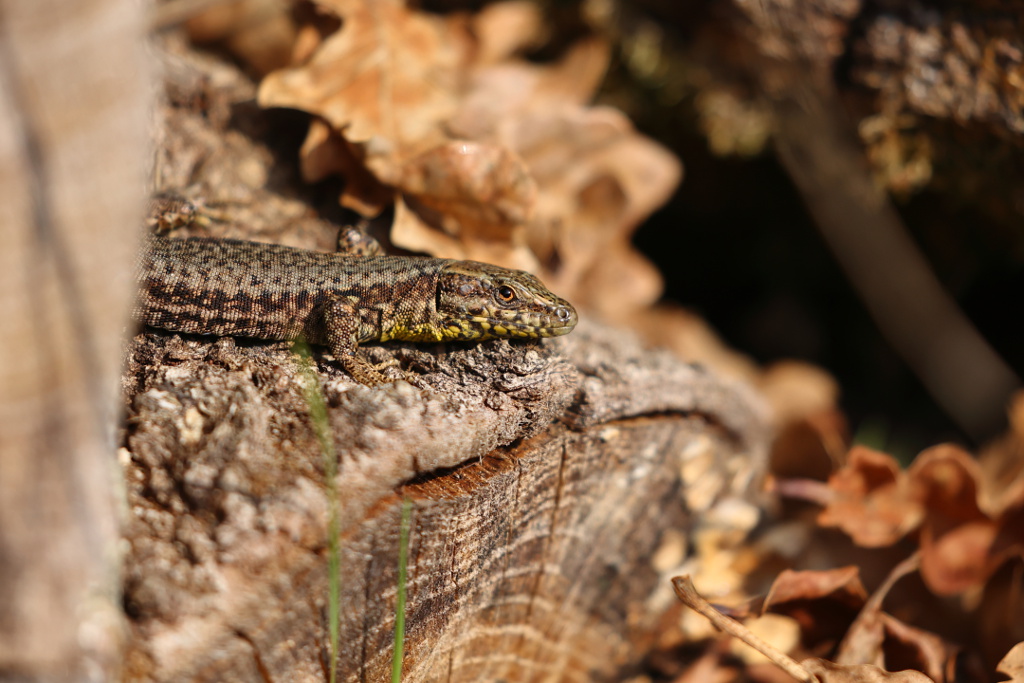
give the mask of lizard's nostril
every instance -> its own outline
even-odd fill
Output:
[[[563,306],[557,308],[556,315],[560,321],[564,322],[568,321],[571,317],[571,313],[570,308]]]

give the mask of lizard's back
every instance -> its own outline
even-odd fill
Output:
[[[446,262],[439,259],[408,257],[354,257],[244,241],[212,239],[173,239],[151,237],[141,252],[135,273],[141,289],[132,315],[143,324],[179,332],[218,335],[235,335],[282,341],[304,335],[311,343],[327,343],[320,313],[332,300],[354,296],[371,327],[380,319],[411,313],[402,309],[417,301],[419,306],[433,305],[436,276]],[[412,312],[423,316],[428,311]]]

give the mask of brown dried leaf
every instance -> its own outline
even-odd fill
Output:
[[[834,496],[819,516],[818,523],[822,526],[838,527],[859,545],[866,547],[879,547],[893,544],[920,524],[923,513],[920,503],[914,496],[907,478],[891,456],[862,446],[855,446],[850,452],[847,464],[830,477],[828,484]]]
[[[521,119],[521,136],[510,142],[528,164],[540,188],[536,214],[528,226],[527,242],[545,267],[545,275],[556,290],[609,319],[621,321],[633,311],[653,304],[662,292],[662,280],[657,270],[628,243],[631,235],[643,218],[668,198],[681,178],[681,167],[676,158],[655,143],[637,134],[624,116],[613,109],[598,108],[549,110]]]
[[[774,363],[765,369],[758,379],[759,388],[772,407],[776,425],[782,425],[835,410],[839,393],[838,383],[831,375],[818,367],[804,362],[788,360]]]
[[[1024,557],[1024,501],[1015,501],[1014,506],[1002,513],[998,519],[998,531],[997,536],[993,543],[993,553],[1001,558],[1016,557]]]
[[[313,119],[301,151],[301,169],[304,179],[309,182],[314,182],[336,173],[346,179],[346,187],[340,199],[342,205],[368,217],[376,216],[393,201],[394,193],[392,189],[385,186],[368,171],[363,163],[361,149],[346,140],[321,119]]]
[[[988,579],[983,587],[980,601],[974,613],[977,626],[976,635],[984,661],[995,662],[1002,658],[1017,643],[1024,640],[1024,573],[1021,561],[1007,563]]]
[[[522,61],[512,61],[491,65],[484,64],[471,73],[466,91],[457,112],[447,124],[452,136],[475,140],[494,140],[511,143],[520,138],[523,121],[530,113],[581,107],[590,100],[603,78],[609,60],[609,47],[605,40],[592,38],[580,41],[569,49],[562,59],[550,64],[535,64]]]
[[[883,648],[885,634],[881,608],[886,597],[900,579],[920,569],[920,558],[915,554],[897,564],[882,583],[869,598],[849,628],[840,645],[835,662],[846,665],[872,664],[882,666],[886,665]]]
[[[1010,428],[1007,434],[986,447],[979,455],[978,462],[983,484],[979,493],[979,504],[990,516],[996,516],[1002,511],[1012,506],[1019,505],[1024,501],[1024,391],[1018,393],[1013,397],[1008,413]]]
[[[688,362],[696,362],[714,369],[718,374],[732,379],[753,381],[761,372],[753,360],[728,347],[704,319],[692,312],[672,303],[660,303],[655,306],[635,313],[626,323],[629,328],[638,332],[648,343],[669,349]]]
[[[653,304],[662,293],[663,281],[660,273],[652,263],[623,240],[610,245],[602,258],[596,255],[594,261],[580,273],[578,279],[572,280],[556,269],[545,269],[545,280],[550,282],[553,290],[562,293],[580,306],[597,313],[605,320],[623,323],[634,310]],[[582,264],[582,259],[568,258],[566,260]]]
[[[900,665],[907,665],[925,673],[928,677],[939,683],[954,680],[956,657],[959,649],[934,633],[914,627],[886,613],[880,613],[880,620],[884,627],[886,638],[899,641],[904,658],[912,658],[913,661],[902,661]]]
[[[537,187],[521,159],[504,147],[486,143],[454,142],[433,149],[411,160],[404,166],[401,186],[407,196],[407,204],[416,207],[419,215],[444,233],[455,237],[467,244],[478,241],[511,243],[516,241],[515,229],[529,220],[536,199]],[[396,225],[393,241],[400,246],[406,246]]]
[[[508,59],[537,35],[539,20],[536,7],[520,2],[493,4],[473,17],[445,18],[405,9],[397,0],[317,0],[317,6],[338,14],[343,24],[311,52],[307,63],[269,75],[261,85],[259,100],[263,106],[294,106],[320,116],[335,134],[314,124],[303,151],[306,178],[319,178],[328,173],[342,173],[347,181],[341,203],[366,215],[378,213],[395,189],[405,194],[397,207],[392,242],[407,249],[458,258],[470,258],[538,271],[550,288],[609,319],[622,321],[637,309],[651,305],[662,293],[662,280],[656,269],[629,245],[630,236],[640,222],[669,196],[682,177],[679,161],[660,146],[637,134],[625,115],[608,108],[585,108],[602,78],[610,58],[607,40],[592,38],[579,41],[558,62],[541,65]]]
[[[680,601],[705,618],[717,628],[739,639],[762,654],[779,667],[798,680],[810,683],[814,682],[814,676],[787,655],[754,634],[742,624],[722,614],[697,592],[689,576],[679,576],[672,579],[673,588]]]
[[[456,93],[461,89],[464,70],[473,44],[462,17],[444,18],[407,9],[400,0],[317,0],[317,5],[338,15],[343,21],[341,29],[325,39],[306,64],[270,73],[261,83],[258,99],[261,106],[298,108],[324,118],[350,142],[361,146],[367,166],[383,184],[398,185],[404,162],[448,140],[441,126],[456,111]]]
[[[801,626],[805,644],[809,647],[821,643],[833,643],[843,635],[867,598],[867,594],[860,580],[858,567],[849,566],[831,570],[819,571],[784,571],[775,579],[762,607],[762,611],[769,611],[787,615],[795,619]]]
[[[453,235],[449,235],[426,222],[420,214],[409,207],[403,199],[399,198],[395,204],[395,215],[392,231],[392,241],[411,251],[420,251],[444,258],[467,259],[497,264],[505,267],[540,273],[539,263],[526,245],[517,245],[510,241],[480,241],[465,243]]]
[[[884,668],[885,662],[883,646],[885,637],[884,625],[881,618],[880,601],[873,601],[858,615],[843,638],[836,656],[836,663],[847,666],[864,665],[870,665]]]
[[[818,519],[823,526],[840,526],[859,546],[889,545],[920,523],[921,574],[929,588],[940,595],[958,593],[983,583],[1007,557],[1024,555],[1024,536],[1020,522],[1024,517],[1024,503],[1003,497],[1003,502],[1013,505],[995,517],[981,508],[980,470],[969,454],[953,445],[939,445],[922,452],[905,474],[898,471],[894,462],[886,455],[861,449],[852,449],[849,463],[830,479],[829,485],[835,495]]]
[[[978,501],[978,485],[980,474],[976,461],[964,450],[951,444],[941,444],[922,451],[913,462],[907,473],[919,492],[922,502],[926,506],[929,517],[928,522],[940,533],[965,522],[985,519],[985,515],[980,508]]]
[[[297,35],[297,28],[285,4],[274,0],[245,0],[241,2],[215,3],[185,23],[191,39],[199,43],[206,42],[223,41],[228,49],[253,68],[257,73],[264,74],[288,64]]]
[[[831,477],[828,485],[833,495],[819,516],[819,525],[839,527],[860,546],[873,547],[892,544],[920,525],[921,575],[930,589],[940,595],[958,593],[984,582],[1009,556],[1024,556],[1024,501],[1002,499],[1012,505],[994,518],[980,507],[980,469],[969,453],[947,443],[922,451],[906,474],[901,472],[890,456],[860,447],[851,450],[848,463]]]
[[[478,52],[476,57],[478,65],[493,64],[509,58],[517,52],[540,44],[544,29],[543,22],[543,12],[539,4],[531,0],[510,0],[486,5],[471,20],[473,32],[479,42]]]
[[[510,62],[477,70],[463,105],[449,125],[453,134],[473,139],[497,142],[516,152],[526,164],[538,187],[536,212],[527,229],[527,243],[540,262],[545,283],[574,302],[620,322],[626,314],[653,303],[661,294],[662,282],[655,268],[629,245],[629,237],[641,220],[668,198],[682,176],[678,160],[661,147],[637,134],[624,114],[608,108],[586,108],[581,105],[591,97],[607,66],[608,48],[604,41],[592,39],[578,42],[559,63],[545,65]]]
[[[948,595],[958,593],[985,581],[1003,560],[991,552],[997,532],[996,524],[988,520],[961,524],[940,535],[936,535],[931,526],[927,525],[923,528],[921,538],[922,567],[921,574],[929,588],[940,595]]]
[[[752,634],[775,649],[785,653],[791,653],[797,648],[800,642],[800,626],[795,619],[782,615],[769,613],[752,619],[746,620],[744,624]],[[729,644],[730,652],[749,666],[759,664],[766,663],[770,661],[763,653],[738,639],[734,639]]]
[[[816,676],[821,683],[933,683],[931,679],[919,671],[909,670],[894,672],[888,672],[874,665],[859,665],[847,666],[836,664],[824,659],[812,658],[800,662],[802,666]]]
[[[772,444],[770,459],[770,471],[779,478],[806,478],[825,481],[846,452],[849,435],[846,416],[837,408],[812,415],[784,424],[780,427]]]
[[[775,580],[765,599],[762,611],[772,608],[778,611],[778,606],[789,602],[821,599],[827,597],[831,600],[859,609],[867,598],[867,593],[859,577],[859,569],[855,565],[823,571],[801,571],[785,570]]]
[[[939,445],[922,452],[916,459],[907,473],[924,507],[925,515],[921,536],[921,574],[930,589],[940,594],[956,593],[985,580],[1002,560],[991,552],[998,530],[996,523],[987,517],[978,505],[978,482],[980,478],[977,464],[968,453],[953,445]]]
[[[1015,645],[1003,658],[996,667],[997,671],[1010,677],[1011,683],[1024,683],[1024,642],[1020,642]]]
[[[837,406],[838,385],[830,375],[818,367],[795,361],[782,361],[769,366],[755,381],[768,401],[777,431],[770,458],[772,473],[780,477],[826,479],[847,452],[849,439],[846,418]]]

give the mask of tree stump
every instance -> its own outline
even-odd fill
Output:
[[[369,351],[426,371],[423,390],[403,382],[372,389],[355,385],[326,357],[316,356],[338,455],[341,602],[338,680],[386,681],[392,660],[402,500],[412,501],[403,681],[613,680],[639,662],[661,615],[673,601],[666,573],[651,562],[667,530],[687,530],[703,512],[725,497],[750,497],[764,462],[766,435],[758,402],[744,390],[661,352],[644,351],[628,333],[585,322],[570,336],[541,343],[500,341],[473,345],[377,347]],[[286,346],[143,332],[135,338],[126,375],[128,418],[122,455],[130,506],[125,602],[133,626],[125,677],[130,680],[326,680],[330,666],[328,537],[330,501],[322,451],[310,420],[297,363]]]

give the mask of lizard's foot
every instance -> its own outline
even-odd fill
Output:
[[[230,222],[230,216],[224,212],[215,210],[201,200],[188,198],[175,192],[161,192],[151,196],[147,209],[147,225],[152,233],[163,235],[180,228],[193,225],[208,226],[213,222]]]
[[[363,220],[360,227],[347,225],[340,228],[338,236],[337,251],[344,254],[361,257],[381,256],[385,254],[378,241],[365,232],[365,228],[369,221]]]
[[[392,358],[385,361],[371,365],[376,371],[381,371],[389,367],[399,366],[400,362],[396,358]]]
[[[393,382],[399,379],[404,379],[414,385],[419,385],[419,375],[399,369],[396,377],[385,375],[384,370],[400,365],[399,361],[393,358],[380,363],[374,364],[358,356],[352,355],[344,358],[342,363],[346,371],[358,382],[367,386],[374,386]]]

